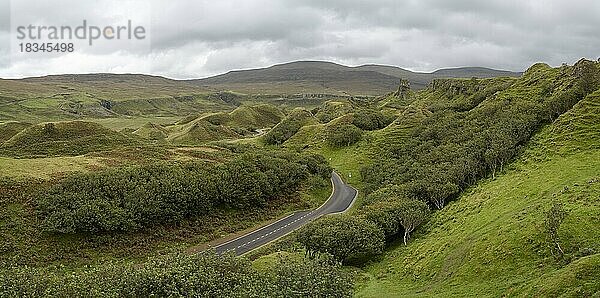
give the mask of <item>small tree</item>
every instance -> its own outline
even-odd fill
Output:
[[[405,246],[410,238],[410,233],[414,231],[414,229],[427,220],[430,214],[430,210],[426,203],[418,200],[413,200],[403,199],[400,203],[397,210],[400,224],[404,227],[404,235],[403,239]]]
[[[330,145],[337,147],[349,146],[359,141],[362,135],[362,130],[351,124],[340,124],[336,125],[328,126],[327,133],[327,140]]]
[[[545,223],[545,227],[549,240],[551,253],[558,259],[562,259],[564,255],[564,252],[560,245],[560,239],[558,233],[560,227],[564,219],[567,215],[567,212],[564,208],[562,203],[554,203],[550,209],[546,213]]]

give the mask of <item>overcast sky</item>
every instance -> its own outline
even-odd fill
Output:
[[[411,1],[389,0],[290,0],[130,1],[66,1],[0,0],[0,77],[9,78],[50,74],[103,72],[128,73],[148,73],[175,78],[196,78],[222,73],[229,70],[259,67],[296,60],[327,60],[347,65],[384,64],[420,71],[431,71],[441,68],[463,66],[480,66],[519,71],[538,61],[559,65],[564,62],[572,63],[582,57],[597,59],[600,55],[600,0],[543,1],[539,0],[417,0]],[[17,54],[16,26],[34,24],[52,26],[81,24],[84,19],[100,26],[124,24],[128,20],[144,26],[147,31],[146,39],[122,44],[101,41],[91,47],[77,45],[74,53],[59,55],[35,55]]]

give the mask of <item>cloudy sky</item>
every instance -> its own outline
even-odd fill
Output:
[[[463,66],[480,66],[519,71],[538,61],[559,65],[564,62],[572,63],[582,57],[597,59],[600,55],[600,0],[545,1],[541,0],[413,0],[217,0],[202,1],[166,0],[126,1],[104,0],[89,1],[73,0],[45,1],[23,0],[0,0],[0,77],[7,78],[63,73],[113,72],[118,73],[149,73],[175,78],[196,78],[222,73],[229,70],[259,67],[296,60],[327,60],[347,65],[376,64],[394,65],[417,71],[432,71],[439,68]],[[26,25],[49,26],[80,25],[83,20],[100,27],[126,24],[128,20],[147,29],[146,39],[129,41],[100,40],[93,46],[78,42],[73,54],[19,53],[16,27]]]

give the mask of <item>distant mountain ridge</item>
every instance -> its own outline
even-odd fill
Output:
[[[312,94],[351,95],[368,95],[372,96],[385,94],[396,90],[401,78],[410,80],[412,89],[423,89],[435,78],[461,77],[465,78],[476,77],[481,78],[505,76],[514,77],[519,76],[523,73],[479,67],[465,67],[441,69],[430,73],[415,72],[394,66],[371,64],[356,66],[347,66],[331,62],[321,61],[296,61],[263,68],[240,70],[233,70],[223,74],[199,79],[177,80],[154,75],[138,74],[121,74],[101,73],[52,75],[12,80],[0,80],[6,83],[34,83],[48,85],[55,85],[65,83],[83,84],[101,88],[110,88],[111,83],[116,86],[123,85],[137,89],[147,86],[154,88],[175,90],[214,91],[233,91],[247,94],[282,95]]]
[[[303,93],[298,91],[312,89],[327,93],[346,93],[354,95],[376,95],[393,91],[398,85],[399,79],[404,78],[410,80],[412,89],[422,89],[435,78],[459,77],[464,78],[476,77],[483,78],[504,76],[515,77],[520,76],[523,72],[517,72],[479,67],[465,67],[441,69],[430,73],[415,72],[394,66],[370,64],[352,67],[325,61],[297,61],[288,63],[279,64],[264,68],[230,71],[223,74],[201,79],[189,80],[193,84],[206,87],[243,92],[251,91],[263,93],[278,93],[277,90],[284,91],[286,86],[289,92],[278,92],[282,93]]]

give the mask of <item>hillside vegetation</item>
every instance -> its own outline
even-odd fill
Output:
[[[328,125],[353,118],[352,113],[345,114],[328,123],[305,126],[285,143],[322,153],[326,158],[336,160],[331,165],[349,173],[361,168],[362,199],[353,216],[363,219],[341,233],[337,230],[350,225],[345,217],[330,219],[327,224],[331,229],[319,228],[319,223],[310,224],[300,232],[297,239],[310,255],[316,252],[333,254],[341,262],[350,264],[375,262],[378,251],[376,243],[384,239],[393,249],[383,257],[385,263],[367,266],[366,281],[360,285],[360,295],[378,297],[382,294],[438,296],[479,294],[489,296],[497,296],[514,292],[541,295],[563,293],[591,295],[599,290],[592,282],[598,275],[596,255],[599,235],[581,233],[597,223],[598,204],[596,152],[585,148],[597,148],[597,126],[594,116],[598,92],[590,94],[600,86],[598,63],[582,60],[574,65],[552,68],[544,64],[532,65],[521,78],[467,79],[435,79],[426,90],[415,93],[400,91],[390,97],[404,97],[409,106],[396,114],[398,118],[383,129],[363,132],[361,141],[337,145],[326,142]],[[572,139],[579,137],[581,144],[567,142],[557,147],[563,153],[569,145],[577,153],[544,163],[535,163],[552,157],[552,152],[531,153],[537,146],[529,145],[533,136],[552,121],[555,133],[546,143],[557,144],[566,137]],[[380,238],[354,242],[350,252],[341,249],[348,246],[346,239],[361,239],[361,231],[372,230],[374,223],[382,233],[373,231]],[[531,162],[511,164],[526,148]],[[523,166],[527,174],[509,174]],[[556,284],[550,284],[540,277],[544,274]],[[381,98],[379,102],[388,103],[390,98]],[[578,223],[578,218],[586,218],[586,223]],[[329,239],[326,246],[321,239]],[[577,282],[572,276],[582,277]]]
[[[30,123],[21,122],[13,121],[9,121],[11,122],[1,123],[0,126],[0,144],[8,140],[18,133],[22,131],[31,125]]]
[[[416,91],[404,77],[415,74],[398,68],[373,65],[350,68],[331,63],[307,62],[286,64],[258,70],[238,71],[205,80],[186,82],[136,75],[77,75],[1,81],[9,87],[0,94],[0,114],[14,108],[30,115],[21,122],[0,120],[0,236],[8,241],[0,242],[0,295],[54,296],[64,292],[69,296],[98,296],[105,293],[116,296],[188,295],[231,296],[349,296],[354,294],[360,297],[539,296],[593,297],[600,294],[600,171],[600,63],[583,59],[574,64],[554,68],[539,62],[520,75],[477,68],[442,70],[428,76],[427,87]],[[320,206],[331,192],[328,180],[332,167],[346,181],[358,189],[359,196],[349,212],[315,220],[286,237],[247,255],[257,261],[205,253],[188,257],[180,253],[205,250],[217,239],[224,241],[290,212]],[[64,117],[65,100],[76,103],[85,92],[91,93],[75,110],[93,106],[108,114],[85,121],[41,122],[41,118]],[[349,96],[350,90],[377,90],[393,79],[396,87],[379,96]],[[449,74],[476,73],[486,78],[446,78]],[[53,101],[48,97],[62,89],[70,93]],[[114,93],[104,85],[117,81]],[[128,92],[149,85],[136,96]],[[89,110],[75,117],[90,118]],[[20,110],[25,105],[34,110]]]
[[[325,179],[330,175],[330,169],[322,157],[309,155],[281,155],[249,154],[245,153],[225,163],[214,166],[204,163],[186,163],[179,165],[160,164],[71,176],[38,194],[36,209],[43,222],[44,230],[59,233],[133,231],[156,224],[177,223],[185,219],[208,214],[215,208],[224,208],[247,209],[266,206],[269,201],[293,194],[311,175],[316,175]]]
[[[587,297],[600,293],[600,240],[600,232],[596,227],[600,226],[600,112],[600,90],[584,99],[536,135],[521,158],[495,179],[487,179],[467,190],[464,194],[435,215],[408,246],[393,245],[380,262],[365,268],[365,279],[359,286],[358,297],[379,297],[383,292],[390,296],[466,296],[471,295],[496,296],[546,296]],[[557,232],[564,255],[556,256],[555,244],[550,240],[545,224],[550,208],[556,204],[561,204],[567,213]]]

